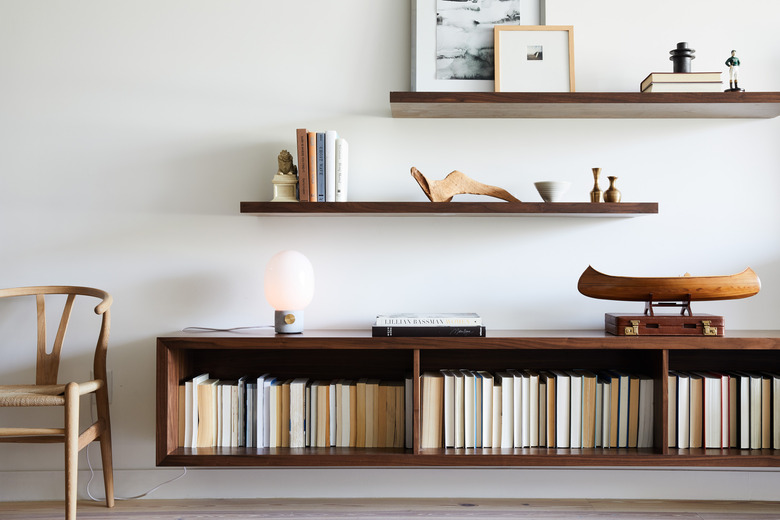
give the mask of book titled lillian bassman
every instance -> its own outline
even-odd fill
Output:
[[[447,336],[455,337],[459,336],[476,337],[485,337],[485,329],[480,316],[474,313],[435,313],[429,314],[412,313],[396,314],[378,315],[372,330],[372,337],[382,337]]]
[[[376,322],[376,326],[471,326],[482,325],[482,319],[477,313],[402,313],[400,314],[393,314],[377,315]]]

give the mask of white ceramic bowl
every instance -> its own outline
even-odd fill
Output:
[[[571,184],[570,182],[562,181],[542,181],[533,183],[540,195],[545,202],[559,202],[569,188]]]

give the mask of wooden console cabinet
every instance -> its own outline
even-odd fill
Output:
[[[161,466],[399,466],[420,467],[443,466],[657,466],[780,467],[780,450],[696,449],[679,450],[667,448],[667,375],[669,370],[749,370],[780,371],[780,331],[727,331],[725,337],[616,337],[600,331],[489,331],[487,338],[373,338],[368,331],[335,330],[311,331],[294,335],[279,335],[261,330],[256,333],[183,333],[157,338],[157,464]],[[559,449],[537,448],[511,449],[420,449],[420,378],[414,376],[413,425],[414,449],[374,448],[278,448],[274,449],[240,448],[185,449],[178,446],[178,384],[204,371],[216,378],[234,379],[242,375],[269,372],[282,377],[305,377],[323,379],[368,377],[399,380],[408,375],[419,376],[423,371],[454,367],[495,371],[510,368],[583,368],[592,370],[617,369],[646,373],[654,377],[654,449]]]

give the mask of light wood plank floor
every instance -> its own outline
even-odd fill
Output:
[[[78,519],[143,520],[254,519],[407,519],[499,519],[510,518],[552,520],[592,519],[661,520],[780,520],[780,502],[703,501],[603,500],[444,499],[230,499],[208,500],[146,500],[118,501],[115,508],[109,509],[97,502],[79,502]],[[0,502],[0,520],[49,520],[64,518],[64,502]]]

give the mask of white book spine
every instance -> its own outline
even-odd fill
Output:
[[[342,138],[337,138],[336,143],[336,202],[347,202],[348,198],[348,172],[349,168],[348,159],[348,144],[346,140]]]
[[[184,447],[190,448],[192,447],[193,407],[193,381],[185,381],[185,428]]]
[[[465,448],[474,448],[476,443],[475,430],[475,377],[469,370],[463,370],[464,376],[464,444]]]
[[[762,446],[761,418],[762,400],[762,390],[761,386],[762,380],[760,376],[751,374],[750,381],[750,449],[760,449]]]
[[[492,411],[493,409],[492,418],[492,447],[497,448],[501,446],[502,426],[502,387],[494,384],[493,388]]]
[[[225,447],[232,447],[232,431],[231,433],[232,426],[233,404],[232,393],[233,389],[232,385],[226,385],[222,387],[223,396],[222,394],[223,404],[223,422],[222,445]]]
[[[521,447],[530,447],[530,428],[531,420],[530,415],[531,411],[530,398],[530,380],[528,374],[522,374],[521,377],[522,386],[521,403],[521,411],[522,415],[521,420]]]
[[[330,444],[331,448],[336,446],[337,434],[337,412],[336,391],[336,383],[330,383],[329,400],[329,424]]]
[[[454,375],[449,370],[441,370],[444,381],[444,435],[445,447],[455,447],[455,415],[454,392]]]
[[[602,397],[602,445],[605,449],[610,447],[611,410],[611,385],[607,383],[603,384]]]
[[[529,374],[529,388],[530,392],[529,396],[530,416],[529,431],[530,429],[529,445],[532,447],[539,447],[539,376],[535,373]]]
[[[569,448],[570,442],[570,407],[571,391],[570,378],[565,374],[555,371],[556,377],[556,442],[555,444],[557,448]]]
[[[333,130],[329,130],[325,132],[325,192],[325,202],[336,202],[336,141],[338,137],[337,132]]]
[[[257,407],[255,421],[255,430],[257,433],[257,447],[262,448],[265,444],[265,379],[269,374],[264,374],[257,378]]]
[[[689,448],[690,409],[690,380],[688,376],[678,374],[678,390],[677,423],[677,448],[682,449]]]
[[[777,450],[780,449],[780,375],[774,374],[772,378],[772,420],[773,430],[772,434],[773,442],[773,449]]]
[[[582,399],[583,379],[581,375],[570,373],[570,448],[582,448]]]
[[[516,371],[510,369],[510,372],[513,376],[513,441],[514,447],[522,447],[522,407],[523,393],[522,376]]]
[[[485,448],[491,448],[493,436],[492,430],[493,422],[493,380],[492,375],[484,371],[479,374],[482,379],[482,391],[481,424],[482,433],[481,438],[482,442],[481,446]]]
[[[502,419],[501,448],[513,448],[514,436],[513,426],[514,424],[514,416],[513,412],[514,408],[514,378],[509,374],[504,373],[501,377],[502,393],[501,392],[502,402]]]
[[[740,412],[739,423],[739,447],[742,449],[750,449],[750,389],[749,376],[739,375],[739,406]]]
[[[265,379],[263,385],[263,410],[263,445],[260,447],[270,448],[270,397],[270,388],[274,380],[273,377],[269,379]]]
[[[731,435],[731,421],[730,398],[729,376],[725,375],[720,375],[721,395],[721,448],[729,448]]]
[[[464,422],[464,378],[461,372],[454,373],[454,393],[455,397],[454,416],[454,448],[464,448],[465,444],[464,433],[465,435]]]

